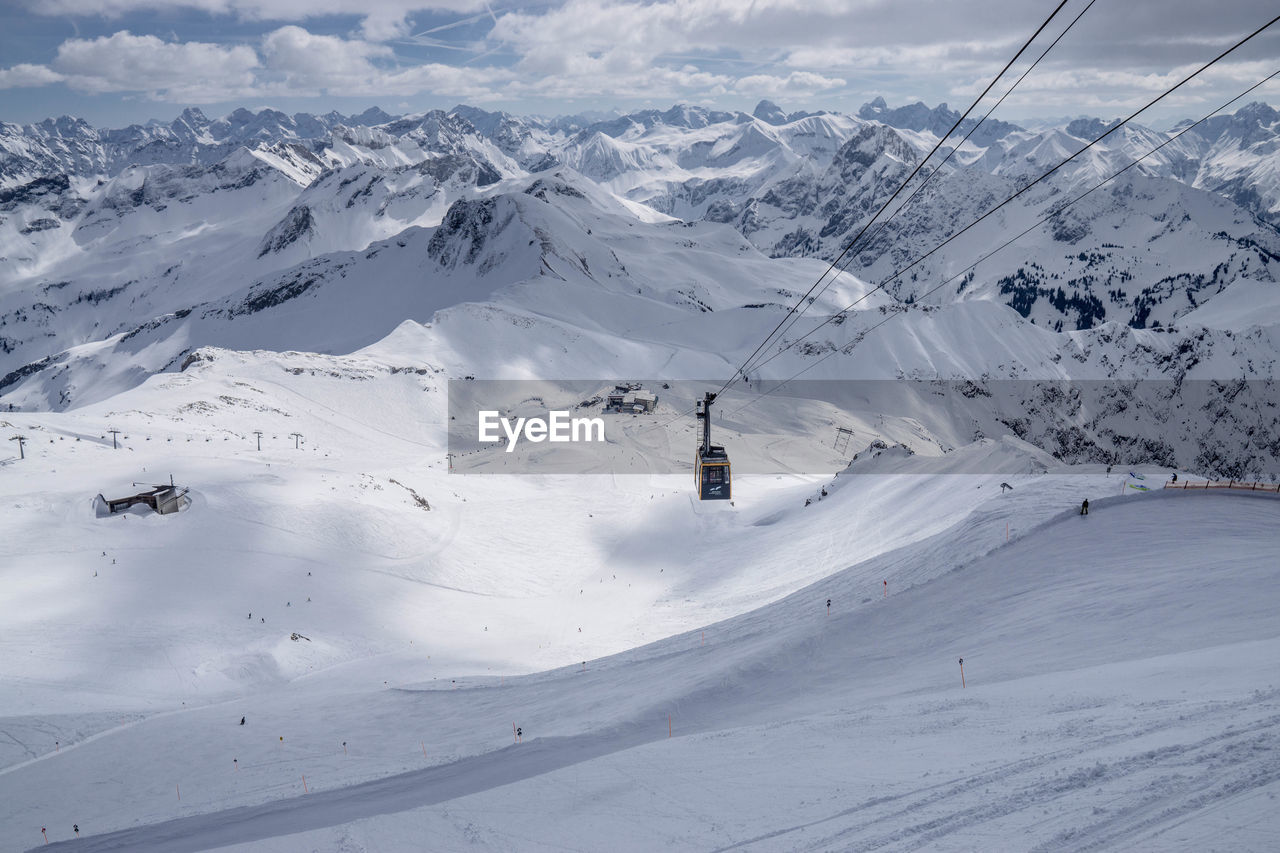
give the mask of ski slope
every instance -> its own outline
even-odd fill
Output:
[[[29,438],[26,460],[5,460],[0,535],[17,546],[0,561],[0,851],[56,846],[80,850],[291,850],[826,849],[1274,849],[1279,711],[1275,498],[1189,492],[1137,494],[1098,467],[1062,467],[1017,439],[984,440],[939,456],[868,455],[835,481],[800,476],[739,478],[733,507],[696,505],[684,477],[460,476],[444,471],[440,403],[415,374],[371,375],[297,375],[291,355],[248,358],[234,368],[155,378],[125,395],[72,412],[7,415]],[[192,506],[176,516],[95,517],[91,497],[173,471],[194,490]],[[124,428],[122,451],[101,436],[110,424]],[[1169,472],[1145,469],[1152,485]]]

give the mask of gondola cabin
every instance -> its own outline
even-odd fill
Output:
[[[711,446],[705,451],[699,449],[695,470],[696,481],[700,500],[731,499],[730,462],[724,448],[719,446]]]
[[[708,392],[703,401],[698,402],[697,418],[702,422],[702,432],[701,441],[696,452],[694,468],[695,472],[695,486],[700,500],[731,500],[731,474],[729,457],[724,447],[712,445],[710,441],[710,409],[716,395]]]

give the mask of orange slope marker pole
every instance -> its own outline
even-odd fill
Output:
[[[960,671],[962,678],[962,689],[966,687],[965,682],[963,670],[963,658],[960,658],[959,661]]]
[[[309,790],[306,783],[305,778],[305,774],[302,774],[301,778],[304,785],[304,792],[309,794]]]
[[[668,718],[669,726],[669,738],[673,737],[672,736],[672,729],[671,716],[670,714]]]

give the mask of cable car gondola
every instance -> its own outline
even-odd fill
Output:
[[[724,447],[711,445],[710,440],[710,414],[711,406],[716,397],[715,393],[707,392],[703,401],[696,402],[697,418],[702,422],[702,433],[701,442],[696,451],[695,464],[695,486],[700,500],[729,500],[731,496],[730,462]]]

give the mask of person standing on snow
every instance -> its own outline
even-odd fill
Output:
[[[1080,513],[1082,515],[1089,515],[1089,503],[1086,498],[1082,503]]]

